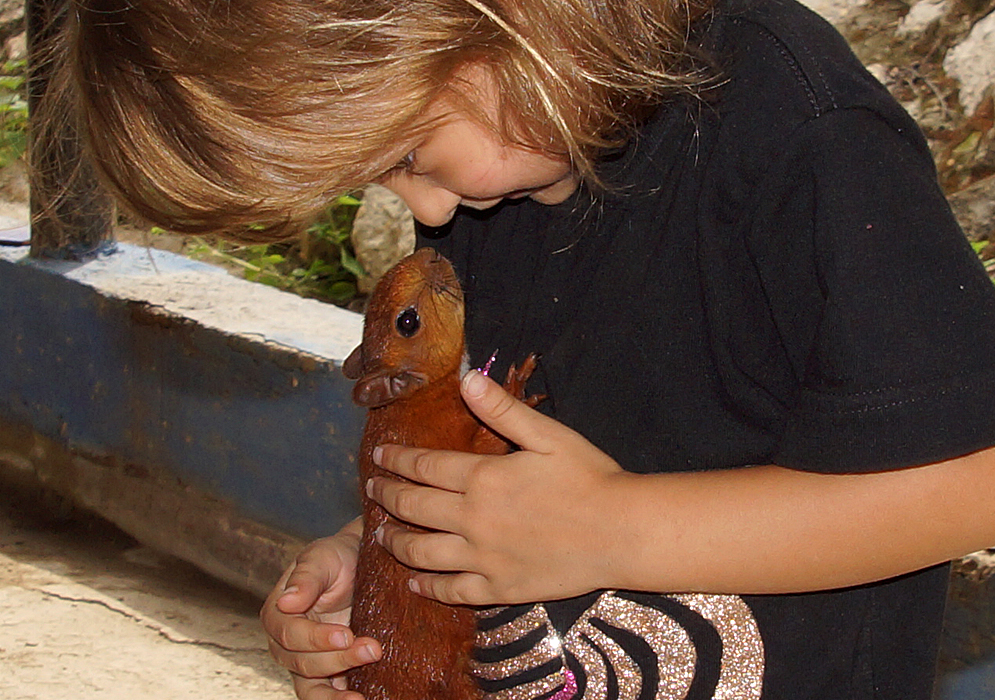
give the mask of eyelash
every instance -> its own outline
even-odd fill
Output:
[[[414,151],[412,150],[402,157],[395,166],[395,168],[407,173],[412,173],[414,166]]]

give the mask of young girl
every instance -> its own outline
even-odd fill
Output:
[[[930,154],[916,126],[856,61],[838,34],[792,0],[717,0],[715,5],[640,0],[242,0],[79,0],[67,32],[66,69],[55,87],[75,95],[79,123],[104,182],[133,210],[175,230],[274,236],[301,221],[331,194],[375,179],[402,196],[422,224],[420,243],[436,246],[453,261],[464,281],[471,366],[500,349],[496,372],[534,350],[543,357],[529,390],[549,396],[537,412],[514,401],[478,371],[465,376],[463,394],[474,413],[521,448],[507,457],[490,457],[383,446],[376,459],[413,483],[375,479],[365,488],[397,518],[430,530],[418,535],[393,522],[377,534],[385,548],[419,572],[410,583],[416,592],[450,603],[509,606],[482,636],[481,683],[499,698],[889,698],[929,699],[950,558],[995,542],[995,514],[985,504],[995,490],[995,389],[984,348],[995,346],[995,295],[937,188]],[[274,656],[291,670],[300,698],[347,700],[346,669],[378,658],[378,641],[353,638],[347,620],[360,523],[306,548],[262,608]]]

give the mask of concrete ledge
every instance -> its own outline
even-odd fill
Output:
[[[264,598],[280,574],[304,544],[303,540],[240,515],[233,505],[210,495],[158,468],[116,463],[112,459],[101,464],[74,453],[57,442],[46,438],[29,427],[0,423],[0,479],[3,483],[41,486],[62,496],[77,506],[100,515],[145,544],[188,561],[219,579]]]
[[[118,252],[84,263],[30,261],[20,252],[0,251],[0,413],[0,460],[19,473],[28,471],[141,539],[191,561],[233,583],[261,593],[272,583],[273,573],[302,540],[332,532],[359,512],[354,462],[364,416],[350,401],[351,384],[336,367],[361,337],[361,318],[356,314],[235,278],[217,268],[160,251],[120,244]],[[259,571],[254,558],[271,562]]]

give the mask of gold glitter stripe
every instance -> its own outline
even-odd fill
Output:
[[[487,700],[531,700],[551,692],[565,684],[565,679],[561,671],[532,682],[523,684],[495,692],[486,695]],[[573,700],[580,700],[578,697]]]
[[[677,621],[659,610],[625,599],[617,597],[612,593],[601,598],[591,612],[595,616],[613,626],[632,632],[644,640],[656,656],[659,682],[655,697],[659,700],[679,700],[685,697],[694,678],[697,654],[689,634]],[[622,688],[622,679],[620,674],[620,692],[623,698],[637,698],[640,689],[627,680],[626,687]]]
[[[508,678],[558,657],[566,664],[564,649],[575,656],[584,669],[586,680],[584,697],[571,700],[607,700],[608,670],[605,665],[606,658],[618,681],[620,700],[637,700],[643,681],[641,668],[615,640],[592,624],[591,620],[600,620],[610,626],[631,632],[645,641],[655,655],[660,680],[655,695],[656,700],[684,700],[694,679],[697,652],[687,631],[671,617],[656,609],[616,596],[614,591],[605,591],[574,624],[560,646],[560,640],[550,622],[544,606],[538,604],[514,620],[491,631],[478,632],[477,645],[484,648],[491,648],[512,642],[544,626],[548,633],[534,648],[512,659],[488,664],[473,663],[473,675],[491,680]],[[764,650],[758,627],[749,607],[738,596],[674,595],[672,599],[700,615],[712,624],[723,642],[719,680],[713,700],[760,700],[764,670]],[[564,685],[565,677],[562,669],[539,680],[488,694],[488,700],[530,700]]]
[[[504,645],[521,638],[537,629],[548,625],[548,616],[545,609],[541,604],[537,604],[527,612],[505,624],[492,629],[477,632],[475,641],[478,648],[491,648]]]
[[[608,685],[607,680],[608,674],[602,656],[588,643],[583,639],[582,635],[588,623],[579,621],[570,630],[565,646],[580,661],[586,676],[586,687],[582,700],[607,700]]]
[[[537,667],[554,659],[560,658],[561,645],[552,635],[548,635],[535,646],[522,654],[496,662],[487,663],[476,661],[471,661],[471,673],[477,677],[487,680],[500,680]]]
[[[608,659],[608,664],[614,671],[619,689],[620,700],[634,700],[638,697],[644,682],[643,674],[638,664],[615,640],[599,629],[592,627],[591,637]]]
[[[720,675],[713,700],[756,700],[761,697],[765,659],[763,641],[755,619],[748,605],[738,596],[698,595],[672,596],[678,601],[710,621],[720,636],[723,646]]]
[[[508,606],[498,606],[496,607],[476,609],[475,614],[478,619],[488,619],[497,615],[510,607]]]
[[[608,660],[607,666],[614,671],[618,685],[619,700],[628,700],[637,698],[643,683],[642,673],[638,665],[611,637],[589,623],[577,631],[589,637],[589,643],[598,651],[602,652]],[[607,696],[608,689],[607,669],[604,669],[605,677],[596,679],[594,690],[598,693],[598,697]],[[599,653],[599,660],[597,667],[599,674],[603,669],[604,660]],[[587,687],[592,687],[590,678]]]

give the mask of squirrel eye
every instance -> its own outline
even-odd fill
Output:
[[[413,307],[409,307],[401,312],[397,317],[395,323],[397,329],[402,337],[409,338],[413,336],[420,328],[420,319],[417,310]]]

